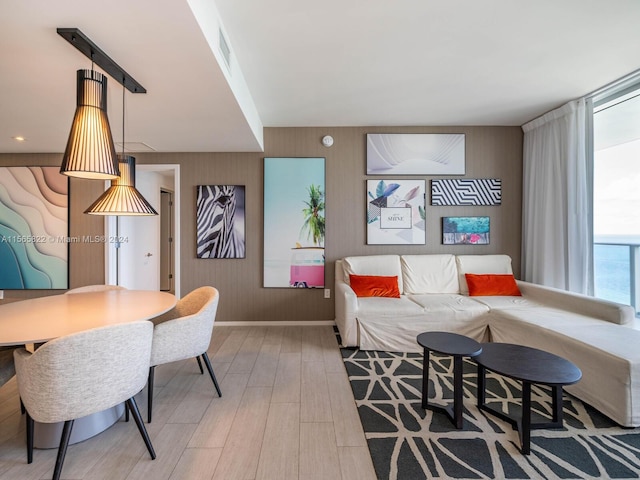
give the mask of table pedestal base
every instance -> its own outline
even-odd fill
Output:
[[[107,410],[83,417],[75,420],[72,431],[69,444],[78,443],[92,437],[105,430],[118,421],[124,413],[125,409],[124,404],[120,404]],[[34,447],[41,449],[58,448],[60,443],[64,423],[58,423],[50,424],[35,422],[34,427]]]
[[[462,370],[463,360],[461,356],[457,355],[453,356],[454,367],[453,368],[454,380],[453,387],[453,404],[445,405],[438,405],[429,402],[429,368],[430,352],[425,347],[424,354],[422,394],[422,408],[438,412],[445,413],[457,429],[463,429],[463,374]]]
[[[478,364],[478,382],[477,405],[479,409],[495,416],[511,424],[518,432],[521,444],[521,453],[527,456],[530,452],[531,429],[558,429],[563,427],[562,395],[563,389],[561,385],[554,385],[550,387],[552,392],[552,407],[551,422],[532,423],[531,418],[531,382],[522,381],[522,414],[520,418],[514,418],[502,412],[491,407],[486,404],[486,369],[482,366]]]

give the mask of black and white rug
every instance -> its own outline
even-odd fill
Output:
[[[456,430],[446,415],[421,409],[422,355],[365,351],[341,349],[378,479],[418,480],[427,478],[488,479],[621,479],[640,478],[640,429],[624,429],[566,392],[564,396],[564,428],[553,430],[533,430],[531,434],[531,454],[527,456],[520,454],[518,434],[510,425],[492,416],[481,413],[476,406],[476,365],[468,361],[464,365],[464,430]],[[520,386],[517,382],[487,372],[487,402],[512,414],[520,404]],[[431,402],[452,398],[452,358],[433,354],[431,358]],[[548,389],[532,386],[533,422],[540,421],[536,416],[551,410]]]

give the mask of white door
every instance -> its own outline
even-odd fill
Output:
[[[116,251],[115,244],[107,245],[107,283],[118,284],[128,289],[147,290],[161,290],[161,215],[157,216],[128,216],[108,217],[107,228],[107,237],[120,237],[120,246]],[[174,191],[175,204],[173,217],[174,245],[175,251],[179,252],[179,165],[136,165],[136,188],[159,213],[161,212],[161,189]],[[179,255],[173,255],[173,286],[175,293],[179,298]]]
[[[129,289],[144,290],[160,290],[160,216],[119,216],[119,235],[121,240],[118,261],[120,285]],[[153,207],[156,211],[160,212],[160,185],[157,173],[152,172],[136,171],[136,188]]]

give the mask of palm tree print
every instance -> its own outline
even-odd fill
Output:
[[[324,193],[319,185],[317,186],[312,184],[307,190],[310,200],[302,202],[307,206],[302,211],[305,218],[301,231],[301,235],[306,229],[308,241],[312,237],[314,245],[322,246],[325,234],[325,219],[322,214],[325,208]]]

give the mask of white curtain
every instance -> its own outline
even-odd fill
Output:
[[[522,278],[527,281],[585,294],[591,294],[593,281],[592,240],[592,215],[590,162],[587,157],[587,139],[590,135],[586,102],[582,99],[569,103],[524,125],[523,178],[523,225]]]

